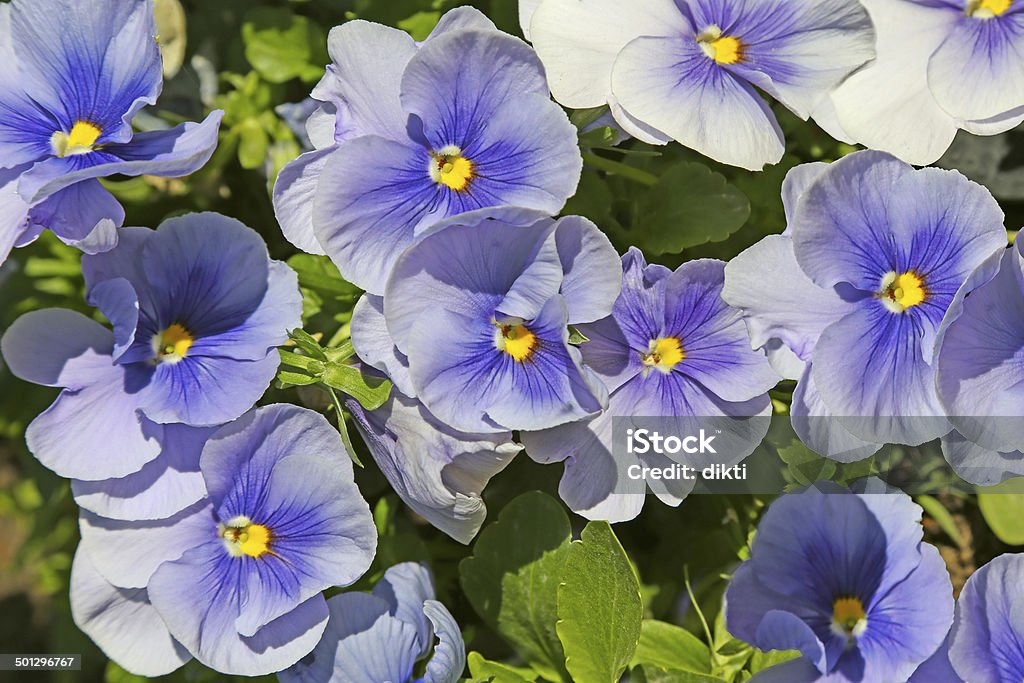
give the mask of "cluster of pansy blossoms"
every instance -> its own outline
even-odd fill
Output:
[[[391,490],[423,520],[464,545],[472,542],[488,517],[483,490],[520,453],[543,465],[562,463],[559,494],[567,507],[585,519],[625,522],[640,516],[648,494],[675,508],[690,494],[693,483],[625,479],[627,467],[699,462],[655,453],[621,458],[615,430],[653,417],[685,434],[709,420],[730,426],[716,436],[730,466],[746,459],[768,432],[772,389],[783,379],[797,381],[789,411],[795,433],[812,451],[842,463],[863,460],[887,444],[919,445],[938,439],[954,471],[971,483],[993,484],[1024,473],[1024,246],[1008,246],[1004,214],[989,191],[955,171],[911,166],[936,160],[959,129],[990,136],[1024,122],[1024,1],[1013,0],[520,0],[524,43],[469,6],[452,9],[420,43],[401,30],[357,19],[333,28],[327,42],[331,62],[314,88],[306,129],[312,148],[283,167],[272,193],[274,213],[286,240],[304,253],[326,256],[361,293],[351,315],[352,366],[392,388],[375,410],[345,396],[342,405]],[[75,622],[112,660],[131,673],[160,677],[194,660],[232,677],[277,674],[283,683],[345,681],[454,683],[463,676],[467,647],[425,564],[385,566],[372,590],[351,590],[376,560],[378,532],[339,429],[314,409],[264,401],[291,333],[304,325],[297,273],[272,257],[260,233],[220,213],[181,214],[155,227],[123,227],[125,211],[98,180],[111,175],[187,176],[205,164],[216,146],[221,113],[159,133],[135,133],[131,121],[162,89],[159,48],[150,0],[16,0],[0,7],[0,216],[0,261],[47,230],[81,251],[86,301],[96,316],[53,307],[24,314],[0,338],[3,361],[16,377],[60,391],[26,431],[26,446],[41,464],[70,481],[82,535],[72,566],[70,600]],[[937,549],[922,541],[921,509],[905,494],[869,480],[852,491],[821,483],[771,503],[726,591],[726,624],[732,635],[762,650],[797,650],[800,657],[755,675],[755,682],[1019,681],[1024,673],[1024,627],[1014,622],[1022,558],[1004,555],[974,575],[957,603]],[[635,246],[620,253],[595,221],[563,213],[584,172],[578,132],[564,109],[605,108],[601,121],[645,144],[677,143],[723,164],[754,171],[782,160],[786,140],[765,95],[803,120],[812,118],[838,139],[870,148],[790,170],[781,193],[788,227],[730,260],[690,259],[672,269],[652,262]],[[77,26],[54,37],[45,33],[53,15]],[[922,27],[904,42],[892,32],[909,21]]]

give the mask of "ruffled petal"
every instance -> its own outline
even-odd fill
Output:
[[[415,399],[415,391],[408,373],[408,358],[396,346],[388,330],[384,313],[384,298],[365,293],[359,300],[353,310],[351,322],[351,334],[353,346],[360,360],[385,373],[401,393]]]
[[[308,152],[287,164],[278,175],[273,193],[274,212],[286,239],[299,249],[308,253],[322,255],[326,254],[316,237],[313,225],[313,207],[321,172],[328,158],[335,148],[331,146],[326,148]]]

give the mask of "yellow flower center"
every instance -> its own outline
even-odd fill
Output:
[[[225,525],[220,525],[218,530],[230,555],[237,557],[245,556],[257,558],[267,553],[273,554],[270,548],[272,537],[271,531],[265,526],[253,523],[246,517],[240,516],[231,520]]]
[[[74,124],[69,134],[59,130],[51,135],[51,146],[55,155],[62,158],[64,157],[89,153],[95,149],[95,144],[102,132],[96,125],[85,121],[79,121]]]
[[[495,347],[506,353],[518,362],[524,362],[532,356],[538,344],[538,338],[524,325],[513,325],[497,324],[498,329],[495,335]]]
[[[1005,14],[1012,6],[1014,0],[970,0],[967,5],[966,12],[968,16],[980,19],[991,19]]]
[[[697,37],[697,41],[705,55],[719,64],[729,65],[743,61],[744,44],[739,38],[731,36],[723,36],[721,29],[717,26],[711,26]]]
[[[650,368],[654,368],[664,373],[668,373],[687,357],[679,339],[675,337],[663,337],[658,339],[650,341],[648,352],[641,357],[642,363],[646,366],[645,371],[649,372]]]
[[[858,598],[850,597],[841,597],[835,601],[833,606],[832,629],[835,633],[851,640],[863,634],[867,627],[867,616],[863,604]]]
[[[449,145],[436,152],[431,154],[431,160],[428,169],[433,182],[444,185],[457,192],[463,192],[467,190],[471,182],[476,176],[475,166],[472,161],[463,156],[460,147]]]
[[[183,359],[194,342],[194,338],[185,327],[178,323],[173,323],[160,334],[153,337],[153,349],[158,361],[163,362],[176,363]]]
[[[908,271],[898,275],[894,272],[890,272],[883,277],[879,297],[887,308],[894,312],[902,312],[925,301],[927,294],[923,278],[913,271]]]

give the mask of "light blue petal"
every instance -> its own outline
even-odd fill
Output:
[[[382,297],[364,294],[356,304],[353,310],[351,322],[351,334],[353,346],[360,360],[385,373],[400,392],[411,398],[415,398],[415,391],[408,373],[408,359],[395,345],[387,328],[384,312],[384,301]]]
[[[425,683],[454,683],[460,679],[465,668],[466,660],[465,646],[458,625],[448,610],[441,603],[434,600],[428,600],[425,604],[423,610],[432,623],[438,640],[433,655],[426,668],[424,679]]]
[[[287,164],[278,175],[273,193],[274,211],[286,239],[299,249],[308,253],[326,255],[315,235],[313,224],[313,206],[321,172],[329,156],[336,148],[332,146],[324,149],[308,152]]]
[[[155,677],[170,673],[191,660],[191,656],[181,644],[174,640],[160,616],[150,603],[145,588],[127,589],[115,587],[102,577],[82,551],[75,554],[71,572],[70,587],[71,613],[76,625],[98,645],[105,655],[129,672],[140,676]]]
[[[46,386],[79,389],[92,383],[104,373],[103,363],[112,364],[110,355],[114,340],[110,331],[80,313],[65,309],[52,308],[33,311],[19,317],[4,333],[0,345],[5,363],[14,375],[26,381]]]

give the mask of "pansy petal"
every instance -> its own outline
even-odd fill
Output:
[[[792,239],[785,236],[768,236],[735,257],[725,266],[725,278],[722,296],[725,301],[742,311],[752,344],[756,349],[765,346],[773,339],[780,339],[802,359],[808,360],[822,331],[850,311],[853,305],[843,301],[833,289],[820,287],[810,280],[797,263]]]
[[[4,361],[14,375],[26,381],[46,386],[79,389],[93,382],[105,373],[104,363],[111,366],[110,354],[115,340],[111,332],[98,323],[77,312],[65,309],[52,308],[33,311],[18,318],[4,333],[0,343]]]
[[[135,520],[110,520],[83,510],[80,516],[79,524],[81,535],[80,552],[85,552],[98,572],[114,585],[126,588],[142,588],[147,585],[153,573],[162,563],[179,558],[185,553],[210,539],[217,540],[217,528],[209,501],[202,500],[166,519],[141,521]]]
[[[824,680],[820,671],[807,659],[802,657],[797,659],[782,663],[760,671],[750,679],[751,683],[818,683]]]
[[[365,293],[359,300],[353,310],[351,322],[351,334],[353,346],[360,360],[385,373],[401,393],[411,398],[415,398],[415,391],[408,373],[408,359],[396,346],[387,328],[384,312],[384,298]]]
[[[117,360],[134,342],[139,320],[139,304],[134,287],[126,278],[113,278],[99,283],[88,291],[88,303],[99,309],[111,324],[114,332],[113,360]]]
[[[424,678],[425,683],[455,683],[460,680],[465,667],[466,653],[460,629],[449,611],[439,602],[430,599],[424,604],[423,611],[431,622],[438,640],[431,658],[426,667]]]
[[[905,313],[894,313],[872,299],[824,331],[815,350],[812,372],[821,398],[840,422],[855,436],[875,443],[901,443],[917,445],[941,436],[950,430],[934,386],[933,370],[925,363],[916,321]]]
[[[149,376],[140,408],[147,419],[160,423],[182,422],[194,426],[214,426],[233,420],[253,406],[270,386],[280,364],[280,355],[273,349],[261,360],[238,360],[227,357],[210,356],[185,358],[178,363],[157,365]]]
[[[213,111],[202,123],[187,122],[167,131],[154,131],[136,134],[130,142],[106,145],[103,151],[106,161],[93,165],[88,165],[72,170],[66,163],[67,159],[51,159],[37,165],[23,176],[19,189],[22,195],[35,203],[83,180],[119,175],[131,176],[150,175],[165,177],[180,177],[194,173],[207,163],[217,145],[219,128],[224,112]]]
[[[486,508],[481,494],[489,479],[502,470],[521,449],[511,441],[511,432],[492,434],[470,434],[459,432],[439,422],[417,401],[395,393],[387,404],[374,411],[365,411],[356,401],[349,401],[348,406],[373,458],[400,498],[433,525],[460,542],[469,543],[484,523]]]
[[[543,0],[519,0],[518,7],[518,13],[520,29],[527,40],[531,40],[530,27],[535,12]]]
[[[18,191],[18,187],[21,173],[28,167],[17,167],[13,169],[0,169],[0,266],[4,263],[12,249],[21,244],[23,240],[30,231],[29,204],[22,199]],[[0,12],[6,9],[0,5]],[[4,146],[0,141],[0,150]]]
[[[939,105],[954,118],[970,121],[988,119],[1005,114],[1024,105],[1024,71],[1020,67],[1024,56],[1024,15],[1018,12],[990,19],[970,18],[955,23],[948,36],[931,57],[928,64],[928,85]]]
[[[338,140],[364,135],[378,135],[394,141],[407,140],[406,130],[408,115],[402,108],[399,98],[401,80],[409,62],[417,51],[415,42],[405,31],[375,23],[355,19],[333,28],[328,36],[328,49],[333,62],[324,78],[313,92],[314,98],[344,105],[343,135]]]
[[[782,132],[771,110],[751,86],[721,67],[704,53],[697,42],[680,36],[661,38],[644,36],[635,39],[624,48],[616,60],[612,77],[612,87],[618,102],[632,115],[666,133],[679,142],[717,161],[753,170],[778,162],[785,151]]]
[[[481,136],[500,107],[510,99],[530,95],[549,96],[542,64],[534,51],[526,44],[510,35],[495,31],[467,31],[447,32],[426,42],[409,62],[402,78],[401,101],[404,110],[419,118],[423,125],[423,134],[435,150],[450,145],[456,145],[464,148]],[[471,63],[474,69],[464,68]]]
[[[117,244],[117,229],[123,224],[125,215],[123,208],[116,198],[95,179],[87,179],[65,188],[48,197],[40,204],[31,208],[31,221],[49,229],[63,241],[88,253],[106,252]]]
[[[939,394],[958,430],[968,439],[987,449],[1006,452],[1024,448],[1024,430],[1021,425],[1024,384],[1020,363],[1024,355],[1024,260],[1016,247],[992,258],[998,259],[998,273],[981,273],[995,264],[987,264],[965,284],[948,312],[937,362],[937,378]]]
[[[790,224],[796,260],[810,279],[821,288],[830,288],[839,283],[848,283],[863,291],[874,292],[880,288],[883,276],[897,267],[897,251],[894,237],[889,228],[888,205],[896,184],[902,178],[915,172],[912,167],[887,154],[871,151],[865,151],[847,156],[832,164],[802,196]]]
[[[126,476],[136,472],[159,455],[162,427],[139,413],[139,398],[125,390],[126,375],[122,367],[114,365],[109,357],[96,356],[88,370],[76,363],[76,369],[89,372],[93,379],[91,383],[76,389],[65,389],[51,406],[33,420],[26,431],[26,441],[30,450],[41,463],[64,477],[93,481]]]
[[[430,568],[424,563],[404,562],[388,568],[383,577],[374,587],[373,594],[389,603],[389,614],[415,627],[417,632],[417,638],[422,648],[421,654],[425,654],[430,644],[432,627],[430,622],[424,613],[424,603],[436,597]]]
[[[427,41],[451,31],[472,30],[486,30],[497,31],[495,24],[481,11],[471,6],[459,6],[444,13],[428,37]]]
[[[132,0],[112,6],[102,0],[39,0],[35,2],[13,4],[11,11],[11,33],[21,69],[29,75],[31,84],[47,84],[49,89],[31,88],[29,95],[61,119],[60,124],[69,128],[87,116],[102,131],[100,142],[123,143],[132,138],[131,121],[142,106],[154,104],[162,86],[161,60],[152,8],[146,0]]]
[[[862,440],[850,433],[832,413],[821,397],[815,384],[809,363],[800,378],[792,399],[791,416],[793,429],[804,444],[820,455],[839,462],[854,462],[862,460],[876,453],[883,445]]]
[[[313,208],[313,224],[316,238],[347,280],[374,294],[382,294],[390,271],[396,259],[412,243],[416,227],[422,222],[436,220],[440,215],[436,206],[443,188],[430,179],[428,167],[431,160],[427,150],[407,142],[403,144],[375,136],[366,136],[345,142],[329,155],[324,163]],[[368,158],[373,160],[374,172],[365,173]]]
[[[575,215],[561,218],[556,224],[555,238],[564,276],[560,290],[569,310],[569,324],[577,324],[596,321],[609,315],[622,286],[621,271],[621,261],[608,238],[589,220]]]
[[[122,478],[99,481],[72,480],[71,485],[76,503],[82,508],[102,517],[118,520],[147,520],[168,518],[203,498],[207,492],[199,467],[199,458],[203,446],[214,429],[172,424],[163,426],[162,450],[159,456],[145,465],[137,472]]]
[[[839,0],[777,0],[743,8],[734,24],[728,27],[729,35],[737,37],[744,45],[743,58],[730,69],[771,95],[804,119],[810,115],[819,101],[850,73],[874,57],[875,34],[868,14],[860,4]]]
[[[969,440],[955,430],[942,438],[942,451],[947,461],[958,476],[973,484],[980,486],[992,486],[1012,478],[1024,476],[1024,452],[1018,451],[1004,452],[988,449]]]
[[[565,106],[575,109],[595,107],[607,104],[611,95],[611,76],[616,57],[627,43],[638,36],[665,36],[693,32],[689,23],[673,0],[662,0],[624,5],[617,0],[544,0],[533,14],[530,30],[530,37],[545,67],[551,89],[556,100]],[[578,29],[586,25],[586,32]]]
[[[722,298],[725,263],[710,258],[687,262],[664,281],[666,302],[671,302],[670,312],[665,318],[663,334],[679,338],[685,355],[677,369],[723,400],[733,402],[746,401],[766,392],[777,384],[779,379],[763,354],[753,350],[739,311],[729,306]]]
[[[274,211],[286,239],[299,249],[308,253],[322,255],[326,254],[316,237],[313,226],[313,206],[321,172],[329,156],[336,148],[332,146],[305,153],[286,165],[278,175],[273,193]]]
[[[148,590],[150,600],[166,623],[171,634],[201,662],[218,671],[230,675],[252,676],[269,674],[288,667],[310,652],[320,640],[328,621],[326,601],[318,594],[271,622],[249,637],[242,637],[234,627],[240,588],[227,562],[238,560],[228,555],[218,538],[192,550],[177,560],[162,563],[149,581]]]
[[[77,626],[97,644],[106,655],[127,671],[136,675],[150,677],[162,676],[175,670],[190,660],[191,656],[181,644],[174,640],[160,616],[150,603],[145,588],[127,589],[114,587],[93,566],[86,553],[80,551],[75,554],[72,566],[70,584],[70,600],[72,616]]]
[[[929,59],[942,43],[963,12],[938,11],[909,2],[894,2],[890,0],[861,0],[870,15],[877,34],[877,57],[874,61],[848,78],[831,95],[841,127],[852,138],[869,148],[887,151],[909,163],[926,166],[940,158],[952,142],[957,130],[956,119],[940,107],[928,85],[927,72]]]
[[[949,660],[949,638],[932,656],[919,666],[907,683],[934,683],[939,680],[945,683],[966,683],[956,673]]]
[[[786,229],[783,234],[788,235],[791,231],[791,225],[793,221],[797,204],[803,195],[829,168],[829,164],[825,162],[811,162],[798,165],[788,171],[783,182],[782,191],[782,198],[787,225]]]
[[[958,676],[972,683],[1001,683],[1007,680],[1012,680],[1024,670],[1024,654],[1019,626],[1021,611],[1019,588],[1024,577],[1024,556],[1017,554],[1003,554],[982,567],[969,578],[957,602],[956,617],[950,637],[949,659]]]

